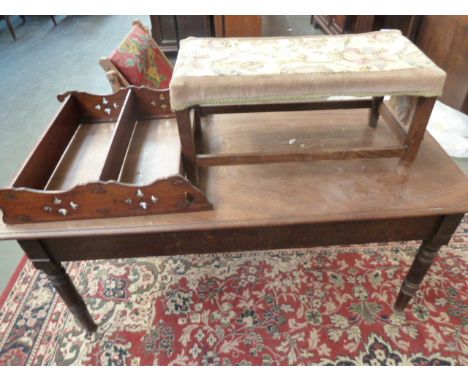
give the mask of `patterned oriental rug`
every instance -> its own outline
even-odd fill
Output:
[[[83,293],[92,315],[100,325],[97,333],[87,334],[78,326],[45,277],[33,269],[28,261],[22,262],[0,302],[0,365],[284,365],[468,365],[468,221],[466,217],[449,246],[444,249],[432,267],[416,297],[403,314],[393,313],[392,306],[399,287],[416,251],[417,243],[329,247],[325,248],[178,256],[112,261],[94,261],[68,264],[68,269],[79,291]]]

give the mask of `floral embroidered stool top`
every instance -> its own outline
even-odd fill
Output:
[[[189,38],[182,41],[170,86],[172,109],[181,110],[194,105],[220,105],[311,101],[331,96],[368,96],[405,95],[431,97],[441,95],[446,73],[438,67],[399,31],[391,30],[352,35],[248,38]]]

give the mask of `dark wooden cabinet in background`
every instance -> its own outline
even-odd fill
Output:
[[[414,41],[420,26],[422,16],[409,15],[405,16],[392,15],[388,16],[382,15],[319,15],[317,16],[312,16],[311,23],[316,27],[320,27],[325,33],[330,34],[357,33],[361,33],[383,29],[400,29],[404,35]]]
[[[213,16],[206,15],[192,16],[150,15],[152,36],[164,52],[178,52],[179,41],[190,36],[199,37],[209,37],[214,36],[214,25]]]
[[[440,99],[444,103],[467,114],[468,114],[468,16],[456,15],[458,16],[423,16],[416,43],[421,50],[447,73],[447,77],[444,88],[444,92]]]
[[[311,24],[312,23],[314,27],[320,27],[325,33],[334,35],[337,34],[341,34],[348,30],[351,30],[351,17],[349,16],[340,15],[336,16],[332,15],[320,15],[316,16],[312,16]]]
[[[214,16],[215,22],[215,33],[216,37],[258,37],[262,36],[262,16],[256,15],[218,15]]]
[[[180,40],[190,36],[199,37],[257,37],[261,36],[262,30],[262,16],[254,15],[242,15],[238,16],[234,15],[222,15],[214,16],[210,15],[190,16],[153,15],[150,16],[152,31],[152,36],[165,53],[178,52]]]

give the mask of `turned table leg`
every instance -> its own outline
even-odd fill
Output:
[[[368,123],[370,127],[376,127],[378,123],[380,106],[382,103],[384,99],[384,97],[372,97],[372,103],[371,107],[369,111],[369,121]]]
[[[407,306],[412,297],[415,295],[429,269],[436,257],[441,246],[448,244],[452,235],[455,231],[464,215],[452,215],[443,217],[441,222],[437,229],[432,236],[432,237],[422,243],[414,260],[404,280],[394,306],[395,311],[403,311]]]
[[[420,247],[407,275],[402,284],[396,301],[393,308],[397,311],[403,311],[406,307],[419,288],[425,275],[434,261],[438,253],[439,247],[431,247],[428,243],[424,242]]]
[[[40,240],[29,241],[19,241],[20,246],[25,250],[28,257],[36,268],[43,271],[47,274],[48,278],[78,323],[88,332],[93,332],[98,328],[93,320],[82,298],[76,289],[62,265],[54,260],[46,251]]]

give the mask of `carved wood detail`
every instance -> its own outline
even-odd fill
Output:
[[[0,190],[0,207],[3,211],[3,221],[8,224],[28,223],[111,217],[133,216],[183,212],[192,212],[212,209],[212,206],[203,193],[182,176],[177,175],[164,179],[160,179],[149,185],[141,186],[120,183],[115,181],[90,183],[83,185],[79,185],[69,190],[48,192],[22,188],[17,189],[9,188]]]
[[[113,94],[105,95],[98,95],[77,91],[70,91],[58,95],[57,98],[61,103],[70,96],[78,103],[81,118],[87,122],[94,121],[104,122],[105,121],[116,121],[119,115],[128,90],[127,89],[123,89]]]
[[[97,95],[85,92],[77,91],[70,91],[59,94],[57,98],[61,103],[69,96],[73,97],[81,107],[80,109],[82,116],[88,121],[116,121],[120,115],[120,111],[128,92],[131,90],[134,94],[138,102],[138,109],[140,114],[146,118],[164,118],[175,117],[171,110],[169,89],[153,89],[145,87],[128,86],[130,87],[122,88],[113,94],[103,95]]]

